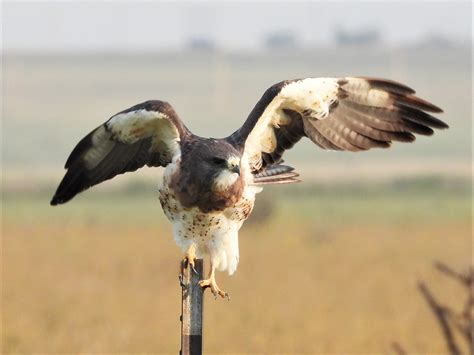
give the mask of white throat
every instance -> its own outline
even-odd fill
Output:
[[[239,176],[239,175],[226,169],[221,171],[214,181],[214,185],[215,189],[220,190],[224,190],[233,185],[237,180]]]

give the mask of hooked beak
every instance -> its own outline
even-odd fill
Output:
[[[240,169],[239,165],[235,165],[233,166],[229,169],[233,172],[238,174],[239,176],[240,174]]]
[[[240,175],[240,158],[236,157],[231,157],[231,158],[227,160],[227,166],[228,170],[239,175]]]

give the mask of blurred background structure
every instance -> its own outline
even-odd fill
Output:
[[[267,188],[260,196],[253,216],[240,235],[241,263],[235,277],[220,276],[223,288],[231,292],[232,303],[206,300],[205,350],[210,353],[308,352],[317,353],[388,353],[395,342],[416,353],[442,353],[447,351],[438,327],[416,287],[420,278],[453,307],[462,306],[456,285],[447,286],[430,270],[434,259],[460,270],[471,264],[472,4],[468,2],[279,2],[243,3],[233,2],[62,2],[2,2],[2,71],[3,97],[2,128],[2,341],[4,353],[176,352],[179,347],[179,312],[180,290],[176,275],[181,254],[171,238],[169,223],[164,219],[155,193],[161,170],[146,168],[98,186],[61,207],[51,208],[48,201],[63,173],[65,159],[79,139],[116,112],[148,99],[168,100],[193,132],[206,136],[225,136],[239,126],[268,86],[284,79],[314,76],[378,76],[400,81],[416,89],[419,95],[446,110],[441,117],[452,127],[429,138],[421,137],[413,144],[395,144],[391,149],[358,153],[326,152],[305,141],[285,155],[285,160],[299,170],[305,182],[296,186]]]

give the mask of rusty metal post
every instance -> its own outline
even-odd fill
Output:
[[[203,279],[203,260],[198,258],[195,262],[195,271],[186,265],[186,261],[182,261],[181,269],[183,274],[180,278],[182,290],[182,302],[181,325],[181,346],[180,355],[195,355],[202,354],[202,330],[203,308],[203,290],[198,283]]]

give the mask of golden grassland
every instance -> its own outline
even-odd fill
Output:
[[[470,190],[406,189],[373,192],[303,191],[291,187],[288,195],[269,198],[275,191],[269,189],[251,223],[246,224],[241,231],[240,244],[241,259],[237,273],[231,277],[219,272],[218,280],[223,289],[231,294],[231,301],[216,300],[208,293],[205,300],[205,353],[391,353],[391,342],[396,341],[409,351],[419,353],[446,353],[446,348],[437,323],[416,288],[417,280],[424,280],[442,302],[458,307],[463,299],[458,285],[434,272],[432,262],[438,259],[458,270],[467,267],[471,259],[471,219]],[[47,206],[47,199],[6,196],[3,201],[3,353],[177,353],[179,346],[180,289],[177,278],[179,261],[182,256],[170,235],[171,230],[153,196],[112,196],[90,193],[63,207],[55,208]],[[271,216],[259,222],[266,211]]]

